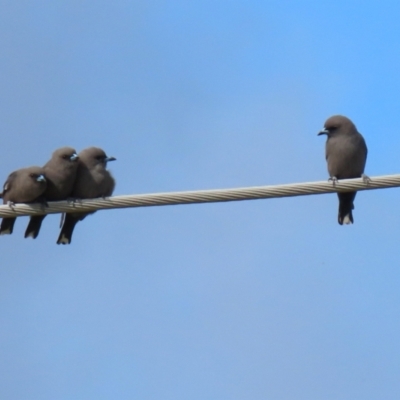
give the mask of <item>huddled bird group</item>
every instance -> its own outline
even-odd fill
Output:
[[[107,169],[107,162],[115,160],[114,156],[109,158],[101,148],[93,147],[82,150],[78,155],[73,148],[63,147],[55,151],[49,161],[42,167],[32,167],[20,169],[11,173],[5,183],[1,195],[4,204],[41,202],[44,206],[49,201],[88,199],[111,196],[115,186],[115,180]],[[367,156],[367,147],[363,137],[349,118],[337,114],[327,119],[323,129],[317,135],[327,135],[326,148],[326,157],[328,170],[333,186],[341,179],[362,178],[367,183],[369,179],[364,173]],[[77,222],[82,220],[91,212],[73,212],[65,214],[57,244],[70,244],[74,228]],[[352,212],[356,192],[338,192],[339,204],[338,221],[340,225],[354,223]],[[30,237],[37,238],[45,215],[31,216],[24,238]],[[3,218],[0,228],[0,235],[11,234],[16,218]]]
[[[88,199],[111,196],[115,186],[115,180],[107,169],[107,162],[117,160],[113,157],[108,157],[102,149],[96,147],[92,147],[82,150],[78,155],[73,148],[65,147],[55,150],[50,160],[42,167],[35,166],[27,168],[23,168],[13,172],[9,175],[3,187],[3,191],[0,195],[3,199],[3,203],[11,206],[15,203],[28,203],[41,202],[44,206],[50,201]],[[67,213],[63,221],[57,244],[70,244],[74,228],[77,222],[82,220],[91,213]],[[46,215],[40,215],[31,217],[25,233],[25,238],[38,236],[42,223]],[[12,234],[16,217],[13,218],[3,218],[0,228],[0,235]]]

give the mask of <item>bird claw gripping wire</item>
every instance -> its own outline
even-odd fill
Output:
[[[367,175],[363,174],[361,176],[363,180],[363,181],[367,186],[371,181],[371,180]]]
[[[330,177],[328,180],[328,182],[332,182],[333,187],[336,187],[336,185],[338,181],[337,177],[333,176],[334,177]]]
[[[82,204],[82,199],[75,197],[68,197],[66,200],[68,204],[72,204],[74,207],[78,202],[78,204]]]

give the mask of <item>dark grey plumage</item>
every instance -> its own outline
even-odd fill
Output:
[[[43,168],[47,181],[47,187],[43,195],[47,201],[60,201],[69,198],[71,195],[77,172],[78,166],[78,156],[73,148],[69,147],[63,147],[53,152],[51,159],[47,162]],[[25,238],[30,237],[35,239],[38,235],[43,221],[46,215],[42,215],[40,216],[32,216],[25,232]]]
[[[72,193],[72,197],[76,199],[86,199],[110,196],[113,192],[115,185],[115,181],[111,174],[106,168],[107,162],[115,160],[114,156],[109,158],[101,148],[91,147],[81,151],[79,154],[78,170]],[[67,213],[58,239],[56,244],[70,244],[74,228],[77,222],[82,220],[91,213]]]
[[[364,171],[367,157],[367,147],[363,136],[358,132],[356,127],[352,121],[348,118],[340,115],[334,115],[325,121],[324,128],[318,135],[327,134],[326,149],[326,157],[329,175],[334,184],[338,179],[347,179],[363,177],[367,182],[368,178],[364,175]],[[353,223],[354,221],[352,213],[356,192],[347,192],[345,193],[338,193],[339,205],[338,221],[340,225]]]
[[[25,168],[12,172],[8,177],[3,187],[3,191],[1,195],[4,204],[9,204],[11,207],[13,203],[29,203],[39,201],[43,202],[44,200],[42,196],[47,187],[47,183],[45,178],[43,168],[34,166],[33,167]],[[3,218],[0,228],[0,235],[10,234],[13,232],[13,228],[16,218]]]

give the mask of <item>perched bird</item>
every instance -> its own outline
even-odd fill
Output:
[[[115,181],[111,174],[106,168],[107,162],[117,160],[113,157],[108,157],[102,149],[95,147],[91,147],[81,151],[79,154],[78,170],[72,193],[73,199],[87,199],[110,196],[113,192],[115,185]],[[67,213],[58,239],[56,244],[70,244],[74,228],[77,222],[82,220],[91,213]]]
[[[34,166],[32,167],[20,169],[11,173],[8,177],[3,187],[3,191],[0,196],[3,198],[3,203],[8,204],[11,208],[14,203],[23,203],[40,202],[44,203],[44,199],[42,196],[47,186],[47,184],[43,169],[39,167]],[[13,232],[13,228],[16,218],[12,217],[13,218],[3,218],[0,228],[0,235],[10,234]]]
[[[68,199],[71,195],[77,172],[78,166],[78,156],[73,148],[69,147],[63,147],[53,152],[51,159],[47,162],[43,168],[47,183],[47,187],[43,195],[46,201],[58,201]],[[41,215],[31,217],[27,228],[25,232],[25,238],[30,237],[35,239],[38,235],[43,221],[46,215]]]
[[[364,173],[367,156],[367,147],[363,136],[358,132],[356,127],[350,119],[344,116],[336,115],[327,119],[324,125],[324,129],[317,134],[320,135],[327,134],[326,149],[326,157],[329,174],[334,186],[339,179],[346,179],[362,177],[367,184],[370,179]],[[354,222],[352,212],[354,205],[353,203],[357,192],[345,192],[338,193],[339,203],[338,224],[349,224]]]

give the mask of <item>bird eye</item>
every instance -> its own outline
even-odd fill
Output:
[[[65,155],[62,156],[63,159],[69,159],[70,157],[69,156],[65,154]]]
[[[32,178],[37,178],[37,175],[33,173],[31,173],[30,176]]]

